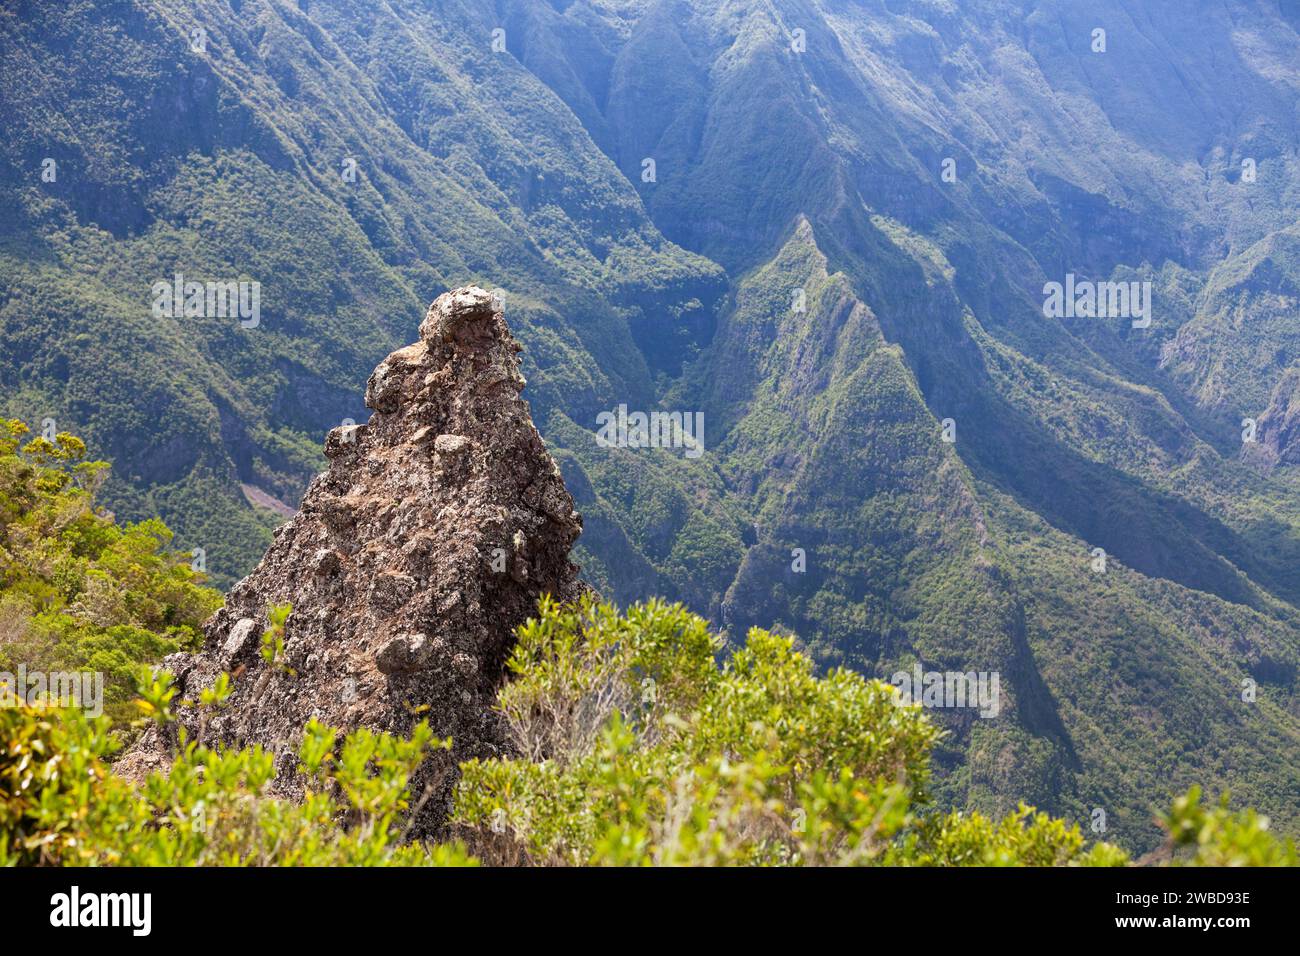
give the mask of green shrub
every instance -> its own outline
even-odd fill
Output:
[[[1129,863],[1125,851],[1100,841],[1089,848],[1078,827],[1024,805],[998,821],[978,813],[938,812],[928,806],[929,758],[940,733],[919,707],[902,704],[892,686],[840,669],[819,677],[790,641],[755,628],[744,648],[720,663],[721,643],[702,620],[680,607],[654,602],[633,607],[621,616],[610,606],[590,600],[568,609],[543,601],[540,617],[522,627],[509,666],[514,678],[499,694],[500,709],[520,756],[463,763],[454,817],[471,850],[490,863],[541,865],[737,865],[1114,866]],[[1268,835],[1266,822],[1251,812],[1205,811],[1195,790],[1177,802],[1165,823],[1171,847],[1196,846],[1190,864],[1296,864],[1295,848]]]
[[[1176,799],[1169,814],[1161,821],[1169,836],[1169,845],[1182,855],[1174,857],[1174,864],[1206,866],[1300,866],[1294,842],[1280,841],[1268,833],[1269,821],[1251,809],[1235,813],[1229,810],[1227,795],[1221,796],[1218,807],[1206,808],[1201,802],[1201,789],[1193,786],[1186,794]]]
[[[701,619],[679,607],[655,603],[633,607],[621,618],[610,606],[589,601],[574,609],[543,603],[541,617],[523,627],[509,666],[515,678],[500,693],[500,706],[521,758],[466,762],[458,791],[456,817],[478,853],[491,862],[571,865],[866,864],[1010,864],[1121,863],[1125,855],[1104,845],[1085,853],[1078,829],[1025,808],[996,824],[976,815],[924,815],[929,753],[940,733],[918,707],[902,706],[893,687],[841,669],[819,678],[791,641],[756,629],[741,650],[719,665],[720,642]]]
[[[309,782],[301,802],[268,796],[274,773],[273,755],[259,747],[235,750],[214,749],[185,738],[168,771],[152,773],[138,786],[114,774],[108,760],[118,746],[107,717],[90,718],[80,710],[22,706],[0,709],[0,737],[6,742],[0,756],[0,865],[238,866],[465,865],[472,863],[458,845],[429,847],[404,841],[402,818],[409,805],[408,779],[430,748],[449,746],[421,723],[408,741],[359,729],[338,742],[338,732],[312,721],[305,729],[299,768]],[[173,696],[170,674],[155,674],[144,689],[140,708],[162,724],[172,720]],[[224,680],[199,703],[204,707],[219,707],[230,686]]]

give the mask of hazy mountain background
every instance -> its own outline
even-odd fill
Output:
[[[346,417],[364,422],[363,379],[388,350],[406,343],[436,293],[472,281],[503,292],[508,320],[525,347],[526,395],[586,519],[578,556],[591,583],[621,603],[656,594],[684,601],[741,640],[751,624],[794,632],[819,661],[885,677],[910,666],[1000,672],[1002,713],[944,712],[942,801],[1000,812],[1021,797],[1086,825],[1104,808],[1109,837],[1140,851],[1157,842],[1150,811],[1196,781],[1269,813],[1284,833],[1300,828],[1300,101],[1300,4],[1292,0],[939,0],[856,2],[430,2],[426,1],[4,2],[0,21],[0,412],[76,432],[115,467],[108,498],[121,518],[160,514],[224,585],[247,572],[321,463],[321,437]],[[260,281],[261,323],[154,317],[151,285],[180,271],[187,278]],[[1043,285],[1067,275],[1153,283],[1151,328],[1116,319],[1044,317]],[[617,406],[704,412],[705,454],[599,447],[596,415]]]

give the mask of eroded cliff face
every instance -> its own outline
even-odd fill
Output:
[[[438,735],[453,738],[453,751],[431,757],[411,786],[414,800],[424,799],[414,832],[433,833],[445,820],[458,761],[497,754],[502,744],[492,707],[516,627],[534,613],[543,592],[570,601],[582,590],[568,552],[581,532],[581,518],[529,415],[515,342],[488,292],[473,286],[444,294],[433,303],[420,327],[420,341],[388,356],[368,379],[365,402],[375,412],[367,424],[336,427],[325,440],[330,469],[313,480],[295,517],[280,528],[257,569],[232,589],[223,608],[207,623],[204,649],[196,655],[173,655],[164,664],[177,675],[181,696],[194,699],[224,671],[235,676],[231,701],[203,728],[206,743],[261,744],[277,752],[277,790],[292,795],[301,791],[295,770],[302,726],[312,718],[347,731],[361,726],[403,734],[424,718]],[[281,660],[270,666],[259,653],[270,607],[291,603]],[[170,747],[154,731],[123,759],[124,771],[135,774],[164,763]]]
[[[1269,469],[1282,465],[1300,465],[1300,366],[1293,365],[1283,375],[1274,387],[1267,406],[1258,419],[1257,434],[1253,442],[1242,442],[1242,454],[1243,459]]]

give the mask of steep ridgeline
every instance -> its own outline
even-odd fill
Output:
[[[255,571],[233,588],[223,609],[208,622],[203,652],[167,658],[183,697],[194,698],[223,672],[236,674],[231,701],[204,728],[209,741],[262,744],[276,749],[279,788],[295,793],[296,742],[307,720],[403,733],[425,717],[438,735],[453,738],[454,752],[429,759],[412,791],[426,794],[418,829],[436,828],[445,816],[456,761],[494,754],[500,742],[490,708],[516,627],[531,614],[543,592],[568,601],[582,590],[568,552],[581,531],[581,520],[522,398],[516,344],[487,291],[471,287],[444,294],[431,306],[420,328],[420,341],[393,353],[376,368],[367,385],[366,404],[375,412],[368,424],[336,427],[325,441],[330,468],[312,482],[296,516],[277,530],[273,544]],[[293,604],[283,632],[283,654],[271,664],[259,652],[271,607]],[[155,734],[124,759],[129,773],[165,760],[163,743]]]
[[[488,4],[463,4],[175,0],[69,5],[38,0],[0,9],[0,288],[0,412],[38,426],[46,419],[85,438],[92,454],[114,463],[104,500],[124,520],[160,516],[175,530],[178,550],[204,549],[207,574],[224,588],[248,573],[269,544],[271,530],[321,467],[320,440],[329,429],[363,416],[360,384],[380,359],[407,340],[395,320],[423,309],[422,290],[476,284],[504,292],[514,332],[525,349],[531,401],[540,424],[556,406],[583,423],[617,402],[652,403],[655,374],[675,368],[708,333],[713,303],[726,289],[721,268],[666,242],[649,220],[636,192],[557,96],[491,42],[497,16]],[[185,282],[242,282],[250,294],[232,308],[172,308],[155,300],[153,287]]]

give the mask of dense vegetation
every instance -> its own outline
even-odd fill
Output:
[[[0,730],[7,744],[0,758],[0,865],[147,866],[204,865],[454,865],[468,861],[456,846],[427,847],[402,841],[401,812],[408,807],[407,777],[435,742],[423,724],[409,741],[359,730],[340,743],[336,732],[314,724],[305,728],[300,765],[314,782],[301,804],[269,797],[265,792],[274,775],[273,755],[259,748],[222,752],[185,738],[168,771],[154,774],[140,787],[115,776],[109,760],[118,745],[105,716],[92,721],[79,711],[26,706],[0,711]],[[140,698],[155,720],[169,720],[168,675],[160,674]],[[217,695],[198,705],[217,706]]]
[[[13,675],[23,665],[29,672],[90,671],[104,674],[103,709],[120,724],[131,711],[129,703],[140,664],[156,662],[170,651],[195,648],[202,622],[221,604],[220,594],[203,584],[203,577],[192,569],[189,558],[171,552],[171,532],[157,519],[122,525],[95,507],[94,495],[108,469],[104,462],[84,460],[85,446],[79,438],[65,433],[28,439],[25,424],[0,420],[0,671]]]
[[[673,320],[701,315],[723,289],[720,268],[663,240],[627,184],[554,95],[511,59],[491,53],[486,12],[443,18],[423,6],[362,12],[352,4],[314,5],[309,13],[262,2],[38,3],[0,10],[0,78],[6,91],[0,156],[0,413],[74,430],[116,468],[104,491],[114,510],[132,518],[163,517],[185,548],[204,547],[214,582],[227,586],[248,571],[265,549],[274,519],[247,499],[252,488],[292,508],[322,462],[319,440],[346,417],[362,422],[364,378],[387,352],[412,340],[423,311],[440,290],[472,281],[506,293],[513,330],[528,347],[529,397],[540,416],[559,403],[586,422],[615,398],[645,405],[653,400],[652,372],[632,329],[671,362],[694,346]],[[160,317],[151,313],[151,285],[179,273],[194,281],[241,279],[260,282],[260,323],[245,329],[234,317]]]
[[[540,618],[523,627],[511,663],[514,676],[499,698],[520,756],[465,764],[457,798],[457,827],[475,856],[460,843],[429,845],[404,840],[403,815],[413,800],[406,783],[429,748],[445,746],[421,723],[409,741],[361,730],[345,736],[312,722],[304,729],[298,770],[310,781],[301,804],[269,796],[273,757],[261,748],[222,751],[181,733],[173,763],[138,786],[115,776],[109,762],[117,743],[106,717],[90,720],[80,710],[28,705],[0,710],[0,865],[462,865],[483,862],[518,865],[842,865],[997,866],[1124,865],[1127,854],[1106,842],[1087,845],[1077,826],[1022,806],[1002,819],[927,809],[928,753],[940,733],[917,706],[900,704],[893,688],[840,669],[819,680],[788,640],[755,629],[744,648],[719,667],[714,657],[721,644],[701,620],[678,606],[643,604],[620,617],[612,607],[588,602],[578,609],[542,605]],[[1257,815],[1205,807],[1195,789],[1175,802],[1163,822],[1174,861],[1196,865],[1297,865],[1295,845],[1275,839]],[[220,708],[230,688],[225,677],[196,701],[176,701],[170,675],[160,670],[145,678],[138,703],[150,720],[170,724],[178,707]]]

